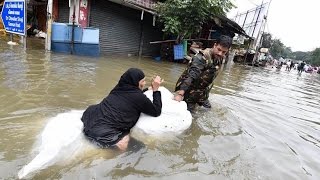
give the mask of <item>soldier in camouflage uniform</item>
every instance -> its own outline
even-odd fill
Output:
[[[214,45],[213,47],[204,50],[200,50],[200,52],[194,56],[183,73],[178,80],[175,88],[176,94],[174,99],[178,101],[184,100],[188,104],[188,109],[192,111],[195,107],[196,104],[203,106],[207,108],[211,108],[211,104],[208,100],[210,91],[213,85],[213,81],[216,77],[222,64],[223,58],[231,45],[232,41],[230,37],[222,35]]]

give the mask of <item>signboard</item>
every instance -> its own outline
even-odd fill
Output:
[[[5,0],[2,11],[1,16],[5,30],[8,32],[21,35],[25,35],[26,33],[25,24],[26,26],[26,19],[25,10],[26,12],[25,5],[25,0]]]
[[[81,27],[83,28],[88,26],[88,0],[80,0],[79,3],[80,3],[79,8],[79,17],[78,21]]]

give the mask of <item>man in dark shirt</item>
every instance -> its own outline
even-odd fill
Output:
[[[190,111],[194,110],[196,104],[203,106],[207,108],[211,108],[210,102],[208,101],[209,93],[213,85],[213,80],[215,79],[222,64],[223,59],[231,45],[233,39],[228,36],[222,35],[212,47],[201,51],[193,57],[191,61],[186,69],[180,77],[177,82],[175,90],[176,92],[174,99],[178,101],[184,100],[187,104]]]
[[[305,61],[303,61],[303,63],[302,61],[298,67],[298,72],[301,73],[304,71]]]

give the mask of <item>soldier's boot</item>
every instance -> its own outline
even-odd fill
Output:
[[[211,104],[208,99],[204,101],[201,105],[206,108],[211,108]]]

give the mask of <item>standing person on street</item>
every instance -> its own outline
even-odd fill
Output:
[[[289,68],[289,71],[291,71],[291,70],[295,65],[295,64],[292,60]]]
[[[222,64],[223,59],[228,51],[232,43],[232,38],[228,36],[222,35],[213,46],[214,47],[202,50],[194,56],[186,69],[182,74],[178,80],[175,88],[176,94],[174,99],[178,101],[184,100],[187,104],[190,111],[194,110],[196,104],[197,104],[206,108],[211,108],[211,105],[208,99],[211,88],[212,88],[214,79],[217,77],[219,70]]]
[[[292,60],[288,60],[286,64],[286,71],[290,71],[290,67],[292,62],[290,61]]]

